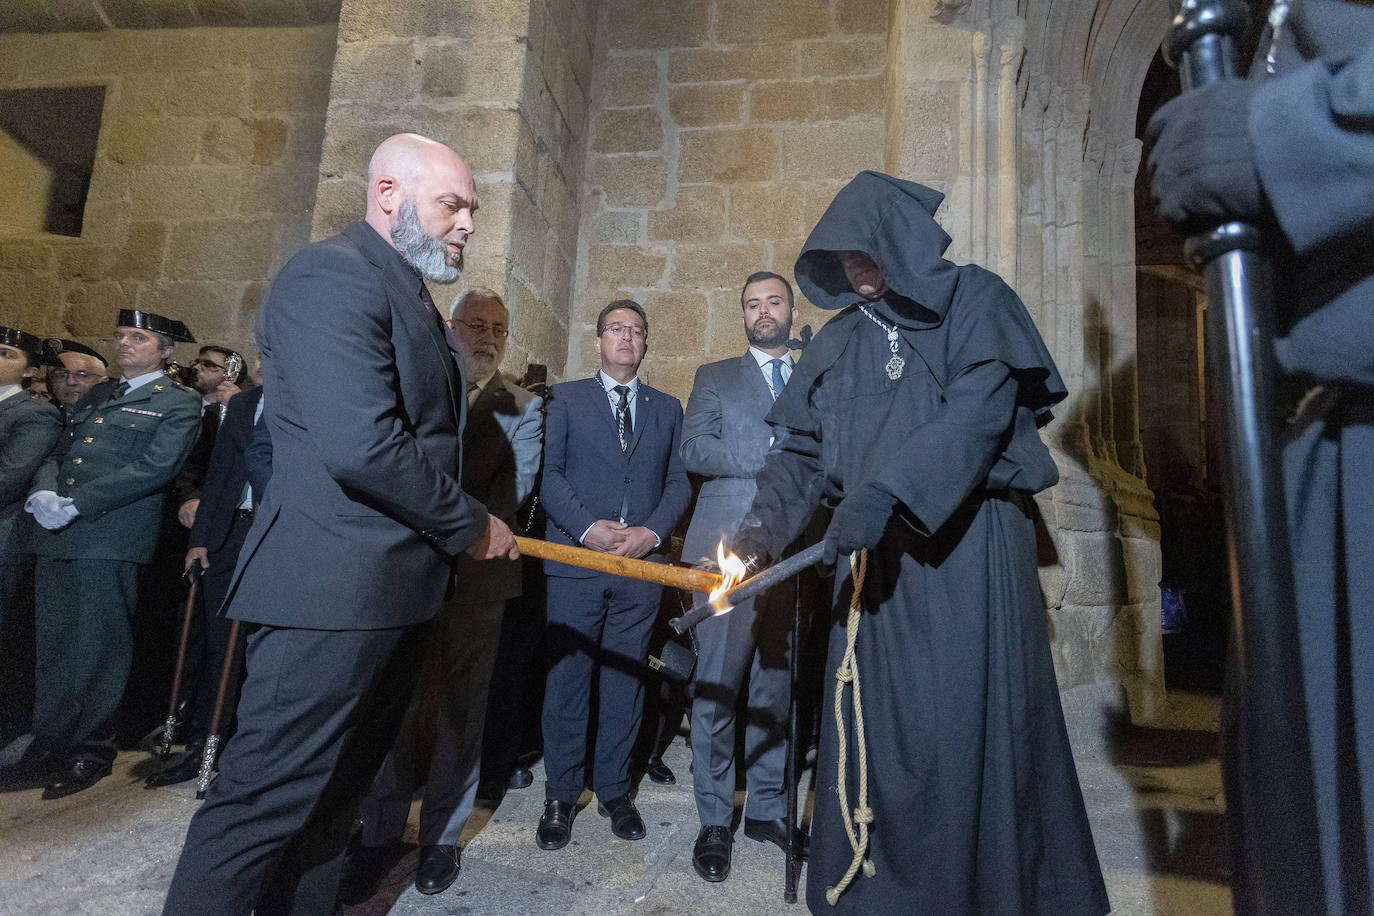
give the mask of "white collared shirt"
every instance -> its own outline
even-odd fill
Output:
[[[749,353],[755,358],[764,377],[766,385],[772,390],[772,370],[771,361],[775,358],[755,346],[749,346]],[[793,369],[793,363],[790,353],[786,353],[782,356],[777,358],[782,360],[781,370],[784,386],[790,379]],[[782,392],[774,392],[775,397]]]
[[[496,371],[493,372],[482,380],[476,382],[475,387],[471,387],[467,394],[467,400],[469,408],[472,405],[482,392],[496,375]]]
[[[16,384],[4,386],[0,386],[0,402],[15,395],[24,392],[23,386]]]
[[[619,396],[614,387],[624,384],[630,388],[628,398],[631,423],[632,428],[637,428],[637,393],[640,382],[637,376],[625,383],[619,383],[603,371],[598,371],[598,379],[606,393],[613,412],[619,407]]]

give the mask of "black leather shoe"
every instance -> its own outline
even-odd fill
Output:
[[[203,742],[193,742],[188,745],[180,760],[175,764],[146,778],[144,787],[150,789],[173,785],[196,779],[199,775],[204,749]]]
[[[511,774],[507,782],[507,787],[512,790],[517,790],[529,787],[534,781],[532,771],[526,767],[517,767]]]
[[[10,791],[36,788],[45,786],[66,770],[66,763],[59,756],[40,750],[35,750],[31,745],[18,761],[0,771],[0,791]]]
[[[83,758],[74,761],[53,777],[44,790],[41,797],[45,800],[52,800],[66,797],[87,789],[112,772],[112,762],[94,759]]]
[[[536,833],[536,842],[541,849],[556,850],[565,847],[570,839],[572,822],[575,812],[575,805],[549,798],[539,822]]]
[[[650,757],[645,768],[645,773],[652,782],[665,785],[671,785],[676,783],[676,778],[671,768],[666,765],[660,757]]]
[[[415,881],[416,890],[422,894],[429,895],[441,893],[455,881],[460,871],[460,851],[456,845],[425,845],[420,847],[419,861]]]
[[[756,841],[772,843],[785,852],[787,851],[787,826],[783,818],[771,820],[759,820],[746,817],[744,821],[744,831],[746,836]],[[806,860],[809,855],[809,836],[798,829],[795,835],[801,860]]]
[[[712,883],[724,881],[729,875],[731,863],[732,835],[728,827],[712,825],[702,827],[695,842],[693,852],[693,865],[696,872],[705,880]]]
[[[613,834],[619,838],[632,841],[644,838],[646,834],[644,823],[633,802],[627,794],[608,800],[598,805],[598,813],[610,819]]]

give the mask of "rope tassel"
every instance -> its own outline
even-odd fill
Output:
[[[843,822],[854,856],[840,882],[826,889],[826,900],[832,906],[836,905],[840,896],[849,886],[861,868],[865,876],[872,877],[877,873],[873,861],[867,856],[869,827],[874,821],[874,814],[868,803],[867,754],[861,702],[860,679],[855,649],[858,626],[861,615],[861,597],[866,569],[867,549],[850,555],[853,586],[846,628],[847,634],[845,654],[835,674],[834,711],[838,735],[838,770],[837,787]],[[846,684],[852,684],[852,701],[857,749],[858,775],[858,795],[856,807],[850,809],[846,785],[848,739],[844,721],[844,689]]]

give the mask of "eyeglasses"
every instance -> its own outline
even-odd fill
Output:
[[[483,321],[467,321],[455,319],[455,322],[463,325],[475,334],[480,335],[485,334],[489,332],[494,338],[501,339],[508,337],[510,332],[509,328],[503,325],[495,324],[489,324]]]
[[[639,325],[631,325],[617,323],[606,326],[603,333],[608,333],[617,336],[624,336],[628,335],[639,340],[644,340],[647,336],[647,329]]]
[[[99,373],[87,370],[68,370],[64,369],[50,368],[46,376],[51,380],[55,380],[68,379],[80,382],[84,382],[93,379],[102,379],[106,377],[104,373]]]
[[[222,365],[206,359],[197,359],[190,365],[193,367],[207,369],[216,369],[223,372],[226,371],[226,367]]]

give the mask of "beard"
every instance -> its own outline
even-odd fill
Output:
[[[760,349],[769,349],[786,345],[790,335],[791,323],[790,315],[785,322],[777,322],[771,323],[760,330],[757,323],[752,327],[746,328],[746,337],[750,345],[754,346]]]
[[[415,204],[411,199],[405,199],[397,210],[397,219],[390,230],[391,240],[404,260],[425,279],[440,284],[449,284],[455,282],[461,274],[461,255],[457,265],[449,262],[445,240],[431,238],[424,230],[420,222]]]
[[[496,370],[501,361],[501,355],[488,356],[472,353],[460,340],[458,349],[466,379],[470,382],[476,382],[485,380]]]

